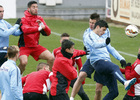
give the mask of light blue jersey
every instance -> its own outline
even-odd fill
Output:
[[[9,35],[19,36],[22,32],[18,29],[20,27],[18,26],[20,25],[16,24],[12,27],[13,26],[6,21],[2,19],[0,21],[0,48],[4,47],[8,47],[9,45]],[[4,50],[0,49],[0,52],[6,52],[8,51]]]
[[[1,66],[0,71],[0,89],[2,93],[2,97],[1,100],[23,100],[22,85],[20,71],[18,67],[16,66],[16,62],[15,62],[12,60],[8,60]]]
[[[87,35],[85,37],[85,42],[86,48],[87,46],[90,50],[90,58],[89,56],[90,60],[91,64],[92,64],[97,61],[102,59],[106,60],[111,61],[109,53],[113,55],[117,60],[120,60],[125,59],[114,49],[116,48],[113,48],[110,44],[106,45],[106,39],[109,35],[110,37],[110,33],[108,29],[107,29],[105,33],[106,34],[104,34],[101,36],[100,37],[92,31]]]
[[[87,29],[86,29],[83,35],[83,43],[85,47],[86,47],[88,51],[90,51],[89,48],[88,44],[86,44],[86,38],[85,40],[86,35],[90,33],[92,31],[94,31],[89,28]],[[110,32],[108,28],[107,28],[105,32],[101,37],[104,38],[110,37]],[[86,59],[89,59],[89,55],[85,56],[88,58]]]

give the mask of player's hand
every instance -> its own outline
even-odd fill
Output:
[[[15,24],[19,24],[19,26],[21,22],[21,18],[17,19],[17,20]]]
[[[140,54],[138,54],[137,57],[140,61]]]
[[[90,50],[89,52],[85,46],[84,45],[84,50],[86,53],[86,55],[89,55]]]
[[[45,29],[45,25],[43,25],[45,24],[41,25],[42,29]]]
[[[108,38],[107,36],[106,41],[107,46],[110,42],[111,41],[109,37]]]
[[[70,100],[74,100],[74,98],[72,97],[70,97]]]
[[[132,63],[128,62],[125,67],[127,66],[131,66],[131,64]]]
[[[126,61],[125,60],[121,60],[120,62],[122,67],[125,67],[126,65]]]

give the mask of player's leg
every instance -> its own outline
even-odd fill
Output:
[[[75,97],[75,96],[78,92],[79,91],[82,84],[82,83],[87,76],[86,72],[82,72],[82,70],[79,74],[79,75],[75,83],[74,84],[71,95],[71,97]]]
[[[40,45],[38,45],[38,46],[34,48],[33,52],[31,52],[31,56],[37,61],[40,59],[48,60],[47,61],[48,65],[49,63],[50,69],[52,72],[52,68],[54,60],[55,59],[51,52],[42,46]]]
[[[83,85],[81,85],[80,89],[78,93],[78,94],[81,98],[83,100],[89,100],[89,99],[83,88]],[[73,86],[75,82],[77,79],[77,78],[73,80],[72,80],[70,85],[73,89]]]
[[[105,76],[100,74],[95,71],[94,76],[94,81],[96,81],[96,88],[95,93],[94,100],[101,100],[102,93],[102,89],[106,81],[105,79],[104,81],[105,77]]]
[[[54,60],[55,59],[51,52],[47,50],[46,50],[42,52],[39,57],[41,59],[47,60],[48,65],[49,63],[50,69],[52,72],[52,68]]]
[[[118,90],[117,81],[114,76],[110,75],[105,78],[106,79],[106,83],[105,83],[109,90],[109,93],[102,99],[105,100],[113,100],[117,97],[119,93]]]
[[[28,57],[31,51],[29,48],[24,47],[20,47],[20,53],[19,58],[20,62],[19,66],[21,73],[21,74],[25,71],[25,67],[26,67],[28,61]]]
[[[136,79],[134,78],[131,80],[129,80],[127,81],[122,74],[119,68],[119,66],[109,61],[105,60],[100,60],[95,63],[93,65],[96,71],[101,74],[107,75],[111,74],[109,75],[112,75],[119,81],[124,85],[125,85],[125,89],[127,90],[131,88],[129,87],[134,84],[136,81]]]
[[[90,61],[91,60],[87,59],[80,71],[79,75],[75,83],[74,84],[71,95],[71,96],[73,99],[78,92],[82,84],[82,83],[86,77],[87,77],[91,78],[91,74],[94,72],[94,68],[91,66]]]
[[[20,63],[18,66],[20,69],[22,75],[25,70],[25,66],[26,67],[28,61],[28,57],[26,55],[22,55],[19,57]]]
[[[94,100],[101,100],[102,93],[102,89],[103,85],[99,83],[96,83],[96,87],[95,92]]]

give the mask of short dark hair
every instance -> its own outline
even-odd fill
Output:
[[[4,8],[3,7],[1,4],[0,7]]]
[[[90,15],[90,19],[92,19],[93,21],[93,19],[97,21],[100,20],[100,15],[96,13],[94,13]]]
[[[99,24],[100,27],[104,27],[109,28],[109,27],[106,21],[102,20],[100,20],[96,22],[94,28],[95,29]]]
[[[66,49],[70,49],[74,44],[71,40],[63,40],[61,46],[61,48],[64,52]]]
[[[69,37],[71,36],[67,33],[63,33],[62,35],[61,33],[61,37]]]
[[[29,3],[28,1],[27,7],[30,8],[32,4],[37,4],[37,2],[35,1],[30,1]]]

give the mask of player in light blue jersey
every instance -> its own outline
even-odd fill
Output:
[[[0,67],[7,59],[6,55],[7,53],[7,48],[9,45],[9,35],[19,36],[22,32],[17,28],[19,28],[21,19],[18,19],[14,26],[13,26],[9,23],[3,19],[4,10],[3,6],[0,5]]]
[[[20,71],[16,64],[16,60],[18,59],[19,55],[19,50],[18,46],[9,46],[7,51],[8,59],[6,62],[4,62],[0,68],[0,88],[2,95],[2,96],[1,100],[23,100],[22,85]]]
[[[120,71],[119,66],[113,63],[112,63],[110,58],[109,53],[111,53],[113,49],[110,49],[110,37],[104,38],[100,37],[104,34],[105,34],[106,28],[108,28],[108,26],[106,22],[102,20],[99,21],[95,23],[95,28],[90,34],[86,35],[86,42],[89,46],[90,50],[90,62],[92,66],[96,71],[97,74],[99,74],[94,76],[98,78],[96,79],[100,79],[100,81],[108,87],[109,91],[109,93],[102,99],[105,100],[112,100],[118,96],[118,93],[117,80],[121,82],[125,87],[126,90],[129,90],[131,86],[132,85],[136,82],[136,78],[134,78],[130,80],[127,81],[123,76],[121,72]],[[106,77],[104,79],[102,76],[102,75]],[[119,60],[122,58],[116,58]],[[116,57],[116,55],[112,55],[115,57]]]
[[[91,78],[91,75],[94,71],[94,69],[90,63],[89,55],[87,55],[87,60],[84,64],[82,70],[81,70],[77,81],[74,87],[75,87],[73,90],[72,95],[73,97],[73,93],[75,96],[76,92],[75,89],[78,90],[77,87],[78,89],[78,85],[79,87],[84,78],[88,77]],[[88,45],[86,43],[86,37],[85,39],[86,35],[87,35],[92,31],[93,31],[95,23],[100,19],[100,16],[96,13],[94,13],[90,15],[89,24],[89,28],[85,30],[83,37],[83,41],[85,48],[86,46],[87,51],[90,51]],[[96,86],[94,100],[101,100],[101,95],[103,84],[102,80],[97,79],[99,78],[94,77],[94,79],[96,82]],[[110,45],[108,50],[116,59],[120,60],[121,66],[125,66],[126,63],[124,58],[114,49],[116,48],[114,48],[109,44]],[[103,35],[100,37],[105,38],[110,37],[110,32],[108,27],[107,29]],[[96,75],[98,73],[95,73],[95,77]]]
[[[99,40],[95,39],[99,37],[98,35],[95,35],[96,37],[93,36],[92,32],[93,33],[95,32],[91,31],[90,34],[92,34],[92,36],[89,37],[89,34],[85,36],[86,42],[85,41],[86,46],[90,51],[90,62],[89,60],[89,58],[86,62],[83,66],[83,68],[80,73],[79,78],[79,79],[75,84],[71,94],[71,96],[72,99],[69,100],[74,100],[73,96],[74,98],[75,96],[79,87],[78,86],[82,80],[82,78],[85,74],[85,76],[91,75],[91,73],[90,69],[92,69],[92,72],[94,68],[95,68],[96,72],[94,76],[97,83],[96,87],[102,86],[102,84],[105,85],[108,87],[109,91],[109,92],[103,100],[112,100],[112,98],[114,98],[118,95],[117,82],[115,76],[109,77],[111,75],[106,76],[106,74],[102,74],[97,71],[95,67],[91,66],[91,63],[92,65],[94,61],[95,62],[101,59],[104,59],[104,56],[106,56],[105,59],[111,61],[110,59],[109,53],[111,53],[116,59],[121,60],[124,62],[122,63],[121,61],[122,66],[125,62],[126,65],[124,58],[121,56],[119,54],[109,43],[110,41],[110,37],[109,39],[110,34],[108,34],[109,30],[105,28],[105,30],[97,30],[97,33],[101,33],[99,35],[100,35],[100,39]],[[121,81],[119,78],[120,77],[116,77],[123,83],[126,81],[125,85],[126,83],[128,86],[128,87],[125,88],[128,89],[128,88],[130,84],[129,85],[129,81],[127,81],[125,80],[120,72],[120,70],[118,66],[116,65],[114,64],[116,66],[117,66],[117,67],[113,69],[114,68],[109,65],[107,66],[110,66],[109,68],[111,67],[111,71],[115,69],[119,72],[119,74],[122,79]],[[106,43],[102,44],[101,41],[105,41],[106,39],[107,36],[108,38],[107,37],[108,45],[106,49],[107,50],[104,50],[100,51],[101,48],[106,46]],[[90,42],[93,41],[97,41],[95,40],[99,41],[97,43],[95,42]],[[132,82],[133,84],[135,81],[135,79],[133,79]],[[89,66],[84,67],[85,64]],[[99,100],[102,98],[95,98]],[[95,55],[93,57],[93,51]],[[100,67],[97,68],[103,67],[102,64]],[[104,71],[101,69],[100,69],[99,71]],[[106,65],[105,62],[103,65]],[[94,60],[91,58],[95,58]],[[97,51],[96,49],[98,48],[98,50]],[[93,50],[95,49],[96,50],[96,51]],[[105,52],[104,53],[104,54],[101,53]],[[106,69],[110,70],[107,68],[106,68]],[[88,61],[88,64],[86,64],[87,63]],[[105,31],[106,29],[106,33]],[[80,76],[81,74],[81,78]],[[101,84],[99,84],[100,82]],[[101,87],[100,89],[102,89]],[[77,90],[75,90],[76,88]],[[113,91],[113,95],[112,93]],[[111,62],[110,63],[112,64]]]

